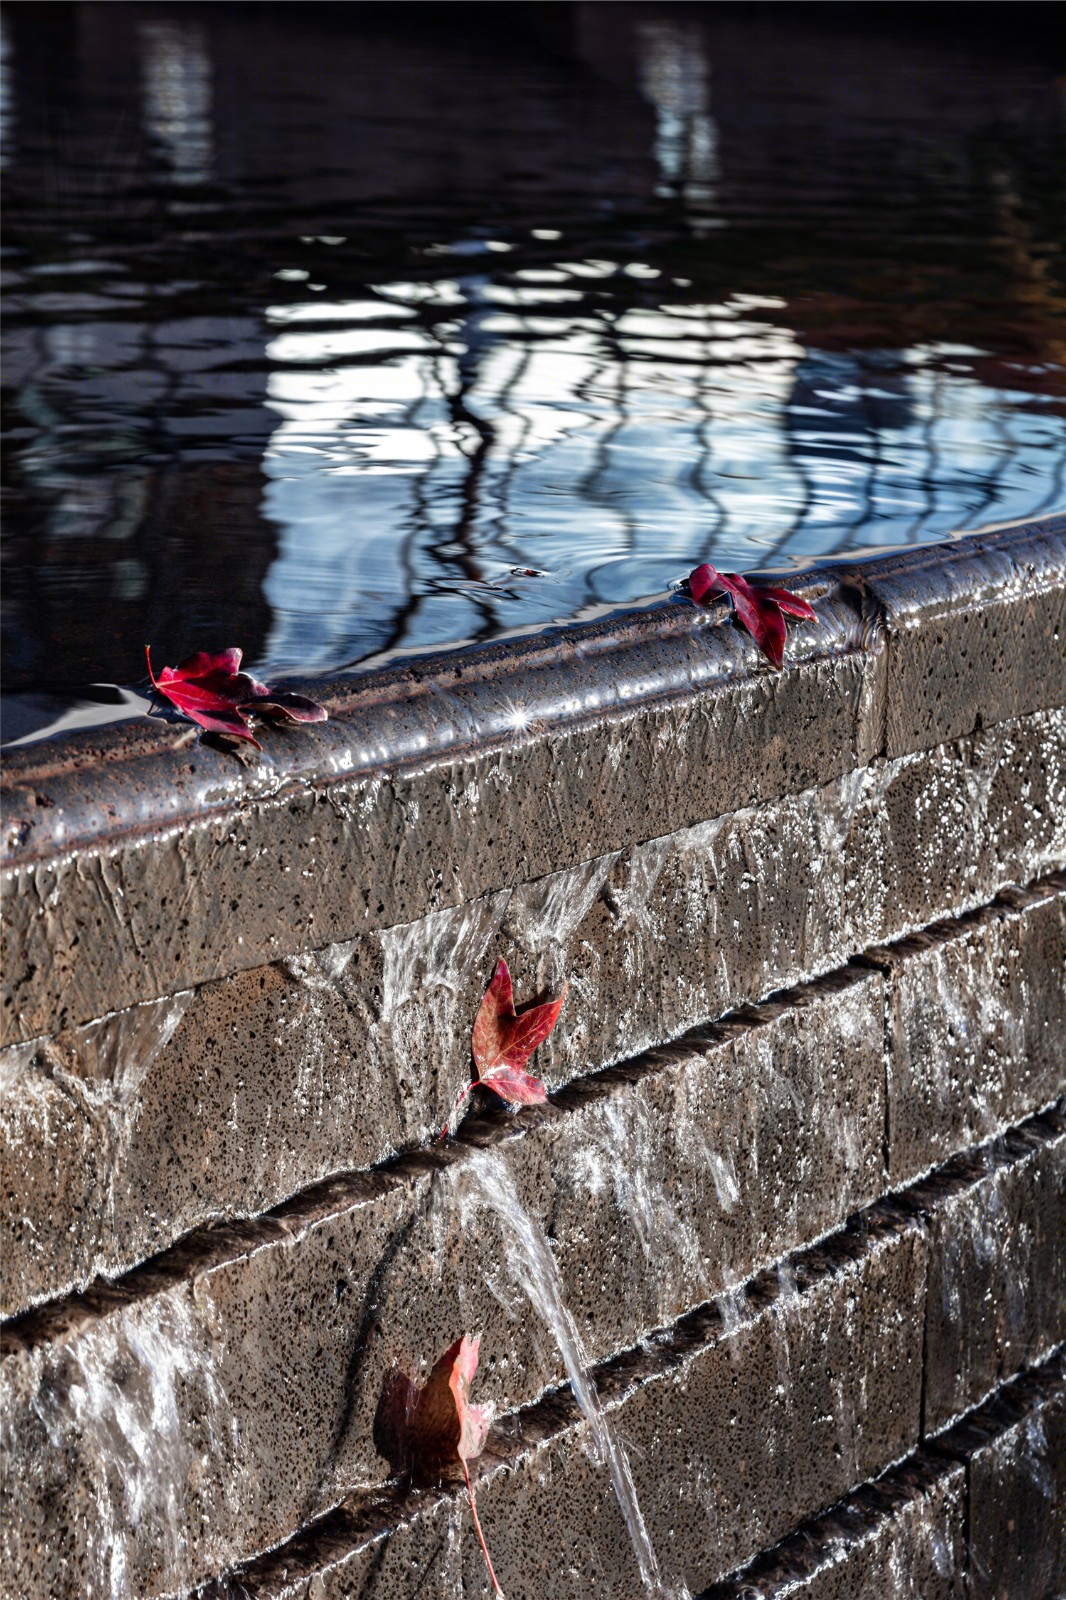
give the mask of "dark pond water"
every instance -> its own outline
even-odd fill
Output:
[[[15,5],[4,14],[4,735],[11,740],[75,714],[112,717],[137,700],[94,684],[143,687],[146,639],[161,664],[199,648],[238,644],[263,672],[312,674],[577,618],[663,592],[701,558],[729,569],[781,568],[1042,514],[1066,504],[1064,89],[1038,42],[1018,36],[1041,8],[966,8],[968,35],[955,38],[935,8],[591,5]]]

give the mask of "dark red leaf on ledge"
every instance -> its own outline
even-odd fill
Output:
[[[175,668],[163,667],[157,679],[150,660],[150,647],[146,646],[148,670],[154,688],[181,712],[209,731],[248,741],[261,749],[250,728],[250,716],[257,715],[309,722],[327,720],[325,707],[306,697],[286,691],[276,691],[241,670],[242,651],[236,647],[215,653],[199,652],[188,657]]]
[[[782,667],[786,634],[785,614],[806,620],[815,620],[815,613],[808,603],[785,589],[751,584],[742,574],[721,574],[710,564],[704,563],[693,570],[688,579],[690,593],[698,604],[717,594],[728,595],[732,601],[737,619],[751,636],[759,649],[777,670]]]

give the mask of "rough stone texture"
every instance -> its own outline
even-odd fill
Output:
[[[141,726],[14,755],[5,778],[5,897],[9,942],[0,1042],[17,1043],[150,999],[425,915],[715,817],[825,783],[866,766],[883,751],[899,757],[1066,701],[1061,630],[1066,593],[1066,529],[1055,519],[1039,529],[1012,531],[808,581],[820,620],[793,630],[785,673],[760,668],[751,641],[725,620],[725,607],[670,605],[614,620],[325,687],[331,722],[269,735],[265,755],[246,764],[202,745],[187,728]]]
[[[232,1512],[259,1546],[280,1538],[355,1482],[374,1482],[387,1470],[372,1448],[373,1415],[388,1366],[397,1359],[410,1371],[449,1343],[460,1326],[484,1330],[485,1359],[478,1387],[501,1406],[528,1402],[564,1377],[555,1341],[526,1305],[513,1230],[488,1202],[509,1183],[552,1233],[565,1295],[592,1357],[598,1360],[841,1222],[881,1191],[882,1066],[874,1030],[881,1006],[877,975],[850,972],[631,1066],[576,1085],[556,1105],[524,1118],[484,1117],[471,1130],[484,1151],[456,1145],[432,1158],[414,1155],[388,1173],[339,1181],[262,1221],[202,1233],[120,1284],[8,1326],[4,1346],[13,1451],[49,1473],[9,1521],[33,1529],[66,1476],[82,1483],[69,1430],[85,1422],[75,1406],[56,1423],[61,1453],[47,1451],[39,1398],[66,1394],[73,1374],[91,1372],[102,1349],[112,1370],[182,1333],[171,1364],[183,1377],[173,1396],[181,1438],[202,1442],[204,1389],[216,1395],[214,1429],[238,1428],[242,1466],[224,1504],[196,1512],[210,1529]],[[98,1409],[114,1407],[122,1379],[97,1379]],[[744,1300],[724,1298],[726,1313],[741,1320]],[[117,1458],[130,1468],[128,1441]],[[134,1406],[131,1429],[145,1423]]]
[[[251,766],[196,743],[185,730],[91,742],[11,761],[5,788],[6,861],[3,885],[11,962],[5,978],[2,1043],[18,1042],[131,1004],[414,918],[574,865],[640,839],[830,780],[873,758],[880,743],[879,651],[864,647],[862,618],[821,579],[820,621],[794,631],[788,672],[760,669],[751,641],[725,621],[725,608],[665,607],[636,619],[451,657],[445,664],[394,672],[325,693],[331,721],[267,735],[264,756]]]
[[[872,1484],[864,1486],[826,1514],[804,1525],[742,1572],[707,1590],[700,1600],[970,1600],[966,1527],[966,1475],[964,1465],[919,1453]]]
[[[959,1466],[989,1537],[972,1569],[995,1597],[1062,1579],[1038,1537],[1040,1501],[1062,1477],[1062,1394],[1027,1376],[958,1427],[951,1421],[1066,1335],[1066,1117],[1054,1111],[1002,1132],[1062,1087],[1063,884],[1024,888],[1066,864],[1066,524],[807,580],[820,620],[790,634],[788,670],[771,675],[723,612],[676,605],[332,687],[329,724],[270,735],[266,755],[243,764],[170,725],[145,725],[16,754],[5,777],[7,945],[0,1143],[8,1310],[107,1270],[125,1275],[17,1317],[3,1329],[3,1594],[14,1600],[92,1600],[125,1589],[145,1600],[196,1584],[284,1540],[245,1574],[249,1594],[410,1596],[438,1580],[480,1590],[480,1558],[454,1494],[389,1488],[371,1442],[376,1399],[392,1362],[417,1375],[461,1329],[484,1332],[480,1393],[511,1411],[488,1450],[479,1500],[507,1594],[626,1596],[639,1582],[606,1473],[590,1465],[554,1338],[531,1310],[568,1303],[624,1439],[663,1566],[697,1588],[719,1580],[849,1492],[851,1583],[843,1592],[826,1522],[806,1593],[860,1593],[877,1569],[955,1595]],[[420,1153],[467,1075],[471,1016],[497,954],[511,961],[521,1000],[570,979],[565,1018],[538,1060],[556,1103],[518,1118],[482,1109],[454,1145]],[[853,1488],[915,1447],[923,1433],[937,1440],[888,1490]],[[876,1197],[975,1139],[1000,1135],[887,1203]],[[523,1206],[542,1222],[550,1242],[519,1227]]]
[[[891,947],[867,951],[867,958],[886,974],[887,1033],[888,1175],[895,1188],[957,1152],[987,1139],[1066,1094],[1066,881],[1060,876],[1032,889],[1006,892],[992,907],[949,923],[940,923]]]
[[[1025,884],[1061,868],[1066,860],[1066,712],[1052,711],[984,730],[973,736],[923,753],[873,765],[842,782],[853,785],[853,818],[842,843],[848,866],[847,913],[852,943],[856,950],[913,932],[946,915],[980,907],[1005,886]]]
[[[366,1166],[433,1136],[468,1072],[468,1030],[496,955],[510,961],[521,998],[572,982],[560,1024],[537,1061],[551,1086],[672,1037],[749,1000],[832,969],[870,945],[981,904],[1010,882],[1024,883],[1066,860],[1066,714],[1050,711],[896,763],[878,762],[820,788],[726,815],[439,913],[207,986],[194,996],[169,1042],[156,1047],[152,1007],[0,1057],[10,1089],[2,1116],[3,1160],[14,1175],[2,1192],[14,1246],[5,1269],[5,1305],[11,1310],[88,1280],[95,1271],[120,1271],[211,1216],[254,1214],[332,1172]]]
[[[980,1408],[900,1466],[850,1496],[825,1515],[808,1522],[739,1573],[706,1591],[701,1600],[902,1600],[1058,1600],[1066,1585],[1066,1348],[1059,1349],[1047,1362],[1004,1385]]]
[[[882,562],[861,575],[861,584],[878,605],[888,638],[886,755],[893,756],[938,744],[994,722],[1013,719],[1037,708],[1066,705],[1066,542],[1062,523],[1007,542],[975,541],[971,547],[938,546],[916,557]]]
[[[641,1149],[642,1127],[658,1128],[686,1069],[673,1052],[652,1067],[645,1103],[628,1087],[630,1114],[612,1133],[612,1189],[574,1158],[592,1148],[603,1105],[585,1083],[573,1105],[547,1109],[534,1127],[502,1126],[508,1164],[458,1146],[433,1160],[418,1155],[388,1174],[348,1180],[243,1229],[206,1230],[153,1268],[7,1326],[2,1339],[8,1469],[2,1518],[15,1594],[53,1599],[99,1592],[110,1522],[128,1533],[126,1509],[146,1483],[137,1442],[187,1451],[201,1469],[178,1475],[179,1517],[156,1523],[190,1529],[181,1550],[160,1538],[127,1541],[138,1592],[157,1594],[168,1570],[191,1582],[276,1543],[361,1483],[380,1482],[386,1467],[371,1448],[373,1410],[392,1362],[415,1375],[463,1328],[484,1330],[479,1392],[502,1407],[533,1401],[562,1376],[556,1344],[532,1314],[520,1285],[529,1278],[540,1306],[552,1297],[543,1257],[523,1257],[507,1172],[553,1205],[562,1283],[595,1360],[633,1340],[641,1316],[667,1319],[706,1290],[706,1243],[678,1225],[684,1210],[706,1216],[720,1168],[703,1167],[704,1202],[662,1190],[672,1170],[656,1148]],[[721,1577],[917,1445],[921,1425],[937,1427],[947,1406],[971,1405],[997,1380],[1042,1357],[1064,1330],[1060,1254],[1066,1118],[1049,1114],[1015,1129],[982,1163],[959,1159],[894,1202],[877,1202],[840,1233],[686,1315],[601,1371],[603,1393],[617,1400],[645,1512],[664,1561],[696,1588]],[[561,1505],[593,1556],[560,1582],[593,1582],[601,1594],[625,1593],[616,1505],[555,1426],[502,1494],[494,1538],[532,1594],[555,1565],[550,1553]],[[821,1163],[808,1141],[783,1138],[771,1093],[755,1118],[762,1142],[750,1156],[768,1193],[755,1244],[781,1256],[785,1234],[763,1169],[776,1163],[785,1192],[816,1181]],[[757,1088],[766,1074],[757,1049],[746,1070]],[[54,1505],[63,1496],[85,1516],[55,1518]],[[680,1139],[671,1154],[680,1171],[693,1150]],[[652,1301],[625,1289],[655,1279]],[[412,1552],[400,1541],[392,1584]],[[718,1099],[712,1075],[697,1098]],[[618,1075],[604,1074],[605,1099]]]
[[[943,1429],[963,1412],[981,1403],[993,1389],[1024,1366],[1037,1364],[1066,1336],[1066,1116],[1056,1111],[1031,1122],[976,1153],[953,1160],[931,1180],[908,1191],[908,1201],[926,1215],[931,1236],[926,1307],[924,1430],[929,1435]]]
[[[626,1443],[641,1505],[665,1576],[681,1576],[696,1591],[836,1497],[859,1475],[873,1474],[906,1449],[917,1428],[921,1349],[914,1323],[896,1309],[921,1292],[923,1264],[921,1230],[885,1211],[869,1217],[867,1230],[840,1235],[796,1263],[796,1292],[783,1292],[774,1274],[755,1283],[731,1330],[710,1310],[695,1312],[640,1352],[619,1358],[596,1375],[610,1418]],[[565,1596],[628,1600],[640,1589],[636,1561],[605,1472],[587,1459],[580,1445],[587,1431],[561,1396],[517,1417],[496,1437],[478,1483],[478,1509],[497,1571],[508,1596],[553,1600]],[[482,1582],[481,1558],[457,1496],[437,1493],[357,1498],[282,1549],[234,1575],[252,1600],[383,1600],[415,1593],[429,1572],[444,1570],[457,1589],[478,1593]],[[214,1597],[233,1592],[223,1585],[206,1591]]]
[[[1041,1368],[1010,1385],[941,1440],[944,1451],[958,1456],[967,1465],[970,1542],[970,1594],[973,1600],[1058,1600],[1066,1590],[1066,1353],[1061,1351]]]

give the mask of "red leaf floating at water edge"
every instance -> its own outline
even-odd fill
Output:
[[[276,691],[241,670],[242,651],[236,647],[215,653],[199,652],[186,658],[175,668],[163,667],[157,679],[150,660],[150,646],[145,646],[148,671],[154,688],[181,712],[209,731],[245,740],[261,748],[250,729],[250,717],[254,714],[306,722],[327,720],[328,713],[324,707],[307,697],[286,691]]]
[[[515,1011],[511,976],[506,962],[500,959],[492,980],[481,1002],[473,1028],[472,1049],[477,1078],[463,1089],[441,1134],[445,1136],[462,1102],[470,1091],[479,1084],[491,1090],[508,1103],[514,1105],[542,1103],[547,1099],[544,1084],[525,1068],[536,1049],[553,1030],[566,997],[568,986],[554,999],[529,1007],[520,1014]]]
[[[461,1336],[440,1356],[423,1387],[417,1388],[406,1375],[394,1370],[386,1379],[374,1424],[375,1445],[395,1469],[408,1473],[416,1484],[436,1484],[458,1465],[463,1472],[476,1531],[495,1593],[503,1598],[480,1526],[468,1463],[482,1454],[491,1421],[490,1408],[471,1404],[469,1394],[478,1363],[479,1340]]]
[[[710,596],[721,594],[731,597],[737,618],[754,640],[758,648],[778,671],[783,666],[784,648],[786,635],[785,614],[806,620],[815,620],[816,614],[807,602],[784,589],[753,585],[741,574],[721,574],[710,564],[704,563],[693,570],[688,579],[690,592],[697,603],[701,604]]]

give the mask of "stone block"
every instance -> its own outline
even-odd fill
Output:
[[[1066,1591],[1066,1357],[1061,1351],[1040,1368],[1004,1388],[976,1413],[943,1437],[942,1447],[966,1464],[970,1537],[970,1594],[973,1600],[1055,1600]]]
[[[619,1358],[594,1374],[610,1423],[625,1445],[644,1522],[666,1585],[681,1576],[694,1593],[843,1493],[856,1474],[874,1474],[916,1438],[921,1356],[920,1326],[897,1309],[921,1299],[922,1237],[913,1224],[881,1211],[863,1232],[840,1235],[795,1263],[795,1289],[782,1289],[775,1273],[755,1283],[729,1326],[711,1308],[695,1312],[641,1350]],[[588,1455],[588,1429],[561,1394],[505,1422],[491,1442],[477,1485],[479,1514],[500,1581],[509,1597],[630,1599],[640,1586],[639,1566],[605,1469]],[[357,1496],[277,1550],[204,1589],[204,1599],[242,1591],[251,1600],[401,1600],[420,1591],[436,1572],[467,1593],[478,1593],[484,1581],[480,1555],[457,1492],[426,1491],[400,1496]]]
[[[465,1139],[430,1155],[414,1154],[383,1172],[334,1180],[255,1222],[202,1229],[147,1268],[6,1325],[3,1375],[9,1399],[9,1461],[30,1464],[9,1481],[6,1523],[33,1547],[63,1482],[79,1502],[108,1501],[100,1483],[113,1472],[131,1496],[141,1492],[136,1444],[156,1411],[209,1464],[190,1487],[182,1522],[236,1542],[229,1558],[275,1542],[358,1483],[374,1483],[387,1471],[372,1445],[374,1411],[392,1361],[414,1373],[465,1328],[484,1332],[483,1394],[502,1408],[529,1404],[566,1376],[550,1324],[532,1311],[529,1294],[558,1316],[561,1294],[591,1360],[602,1360],[713,1296],[739,1325],[745,1306],[736,1284],[866,1205],[881,1189],[882,1069],[875,1025],[882,1008],[878,975],[852,971],[563,1092],[558,1103],[515,1119],[501,1113],[472,1120]],[[57,1539],[53,1600],[66,1592],[64,1572],[83,1574],[88,1552],[67,1551]],[[235,1444],[220,1492],[206,1427]],[[863,1431],[843,1391],[826,1413]],[[554,1241],[554,1249],[523,1220],[523,1204]]]
[[[847,867],[847,917],[856,951],[915,932],[946,916],[979,908],[1007,886],[1027,884],[1061,869],[1066,859],[1066,712],[1053,710],[984,730],[969,738],[896,760],[874,764],[842,781],[841,789],[851,785],[852,817],[841,844]]]
[[[888,642],[886,686],[886,754],[890,757],[939,744],[997,722],[1015,719],[1037,709],[1066,704],[1066,523],[1059,521],[1049,528],[930,549],[921,556],[882,563],[861,576],[862,586],[879,607]]]
[[[949,923],[939,923],[892,946],[870,949],[865,957],[885,973],[887,1014],[888,1175],[892,1187],[901,1186],[957,1152],[988,1139],[1056,1100],[1066,1089],[1066,883],[1060,878],[1003,896],[989,908]]]
[[[907,1200],[926,1217],[930,1240],[926,1312],[926,1355],[924,1431],[935,1435],[1024,1367],[1040,1362],[1066,1335],[1066,1257],[1061,1246],[1066,1234],[1066,1117],[1055,1111],[1033,1120],[979,1151],[951,1161],[930,1180],[907,1191]]]
[[[733,1577],[709,1588],[699,1600],[886,1600],[970,1600],[966,1524],[966,1475],[963,1464],[918,1453],[874,1482],[855,1491],[826,1514],[807,1523]]]

